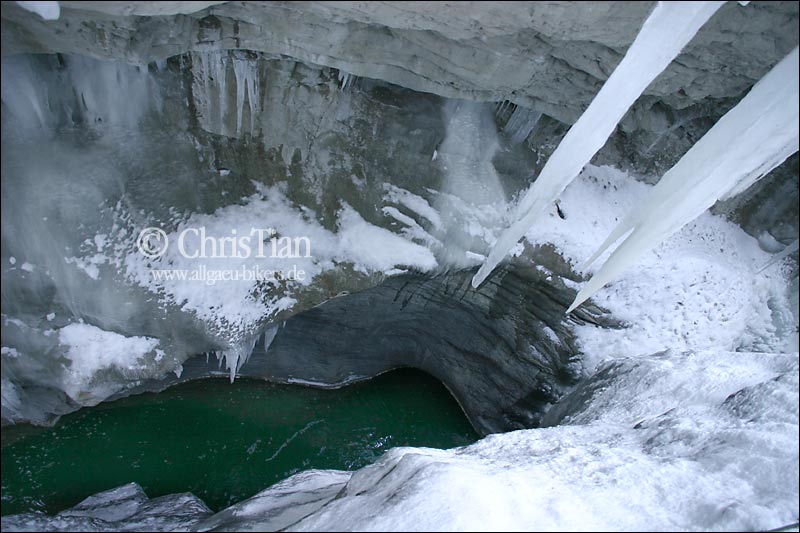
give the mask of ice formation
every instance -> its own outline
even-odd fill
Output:
[[[536,127],[542,115],[540,112],[520,106],[514,106],[512,111],[503,128],[504,132],[507,134],[512,145],[516,145],[522,143],[533,131]]]
[[[127,131],[135,127],[149,109],[158,108],[157,94],[146,68],[109,61],[102,61],[80,56],[66,56],[54,62],[52,57],[35,57],[18,55],[2,57],[2,99],[16,123],[17,129],[10,133],[15,137],[30,138],[36,136],[51,137],[58,129],[71,128],[83,125],[104,133]]]
[[[605,143],[625,113],[646,88],[670,63],[703,25],[724,2],[658,2],[622,60],[578,121],[572,126],[545,165],[540,174],[519,202],[511,225],[500,237],[494,245],[486,260],[474,277],[472,283],[473,287],[479,286],[530,228],[546,207],[551,204]]]
[[[493,228],[485,218],[482,224],[469,223],[485,209],[501,215],[507,211],[506,199],[499,175],[492,162],[499,146],[499,141],[490,108],[486,104],[456,100],[445,103],[446,135],[438,149],[437,163],[443,171],[444,179],[433,204],[441,221],[441,234],[434,234],[446,245],[441,253],[445,264],[455,267],[473,266],[474,261],[470,260],[468,254],[485,252],[484,236],[488,234],[493,239]]]
[[[653,246],[705,211],[718,200],[730,197],[744,190],[773,169],[798,149],[800,115],[798,109],[800,90],[798,71],[798,47],[762,78],[744,98],[715,124],[661,179],[644,202],[626,216],[585,264],[590,264],[624,235],[628,234],[624,241],[616,248],[601,268],[581,290],[567,312],[571,311],[634,262],[641,252]]]
[[[233,57],[232,60],[236,83],[237,124],[236,129],[237,137],[242,135],[244,103],[246,94],[248,104],[250,125],[249,133],[254,136],[256,132],[257,117],[260,117],[260,96],[259,92],[260,84],[258,76],[258,61],[243,58]]]
[[[25,9],[34,13],[35,13],[45,20],[57,20],[60,15],[60,5],[58,1],[17,1],[16,4]]]

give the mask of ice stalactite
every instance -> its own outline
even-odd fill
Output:
[[[753,87],[751,91],[732,109],[727,113],[666,173],[641,204],[621,221],[604,242],[586,262],[585,266],[590,265],[606,250],[626,234],[625,239],[612,253],[601,268],[581,290],[567,312],[573,310],[608,282],[628,267],[645,251],[651,248],[711,207],[717,200],[728,198],[746,189],[797,151],[800,140],[799,121],[800,80],[797,47]]]
[[[269,348],[274,340],[278,332],[279,325],[275,325],[266,329],[264,332],[264,351],[266,352]]]
[[[243,133],[258,134],[261,109],[261,96],[258,60],[218,51],[195,52],[193,93],[195,105],[202,128],[209,132],[232,137],[240,137]],[[233,80],[235,84],[234,105],[231,105],[228,84],[229,70],[233,70]],[[249,119],[249,129],[244,128]],[[249,118],[245,112],[249,110]]]
[[[0,63],[2,70],[2,101],[10,112],[18,121],[17,132],[30,133],[49,133],[53,126],[47,99],[46,88],[39,78],[38,73],[29,58],[22,56],[3,57]]]
[[[256,123],[256,119],[260,114],[260,88],[258,72],[258,64],[257,60],[253,60],[234,57],[232,60],[234,72],[236,80],[237,100],[237,137],[241,136],[243,124],[244,101],[246,95],[250,116],[250,134],[255,136],[257,127]]]
[[[338,73],[338,78],[340,85],[342,91],[346,90],[347,88],[352,86],[357,77],[349,73],[340,70]]]
[[[516,106],[504,127],[504,132],[508,135],[512,145],[517,145],[523,142],[532,133],[541,117],[542,113],[520,106]]]
[[[221,366],[224,360],[226,368],[229,372],[231,384],[233,382],[237,373],[250,357],[254,349],[256,343],[260,335],[255,335],[236,344],[234,344],[223,350],[218,351],[216,355]]]
[[[658,2],[622,60],[578,121],[572,126],[546,164],[541,173],[518,204],[510,226],[501,235],[472,281],[473,288],[479,286],[531,227],[538,217],[563,191],[608,139],[623,116],[647,87],[671,62],[704,24],[724,2]]]

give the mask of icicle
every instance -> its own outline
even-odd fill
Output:
[[[655,77],[663,71],[702,26],[724,2],[718,1],[708,2],[659,2],[644,24],[625,56],[578,121],[569,130],[517,207],[512,225],[501,234],[486,260],[472,280],[473,287],[479,286],[531,227],[542,211],[552,203],[605,143],[622,117]]]
[[[246,79],[247,83],[247,92],[249,103],[251,122],[251,135],[256,135],[257,131],[257,117],[260,117],[260,86],[258,72],[258,61],[251,61],[249,65],[248,75]]]
[[[245,96],[247,98],[250,115],[250,133],[254,136],[256,129],[256,118],[259,114],[260,108],[258,76],[258,62],[254,60],[250,60],[237,58],[233,58],[233,67],[236,80],[237,127],[236,132],[237,137],[241,136],[244,118],[243,115]]]
[[[764,266],[759,269],[757,273],[760,273],[792,254],[800,249],[800,240],[797,239],[787,246],[782,251],[778,253],[767,262]]]
[[[214,79],[218,87],[219,115],[219,124],[218,131],[223,134],[227,131],[225,127],[225,121],[227,102],[227,56],[217,52],[213,62],[214,66]]]
[[[245,60],[234,58],[233,61],[233,67],[236,83],[236,114],[237,112],[236,136],[240,138],[243,119],[243,113],[246,87],[247,71],[246,73],[247,65]]]
[[[20,119],[22,128],[35,131],[39,129],[45,133],[51,133],[53,127],[48,105],[46,88],[42,82],[37,76],[29,58],[22,56],[3,56],[0,62],[0,69],[3,81],[0,92],[2,100],[6,105],[10,113]]]
[[[536,126],[541,116],[541,113],[521,106],[517,106],[503,129],[510,138],[512,145],[516,145],[521,143],[529,136]]]
[[[264,335],[264,351],[266,352],[269,348],[274,340],[277,334],[279,326],[275,325],[265,330]]]
[[[258,336],[253,336],[251,339],[243,341],[239,344],[228,348],[217,353],[218,360],[221,365],[224,358],[226,367],[230,373],[230,381],[233,382],[237,373],[247,361],[252,353]]]
[[[352,84],[354,76],[351,74],[339,70],[338,74],[338,78],[340,83],[341,90],[345,90]]]
[[[713,126],[662,178],[639,207],[626,216],[585,264],[589,265],[620,238],[629,233],[601,268],[578,294],[568,312],[574,309],[627,267],[642,253],[651,248],[701,214],[718,200],[744,190],[797,151],[800,140],[800,107],[800,82],[797,47],[753,87],[751,91]]]

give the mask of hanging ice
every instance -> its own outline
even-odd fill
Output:
[[[53,68],[53,58],[45,56],[12,55],[3,57],[0,63],[2,74],[2,101],[17,120],[12,134],[52,136],[59,129],[86,125],[99,132],[107,132],[112,129],[127,131],[136,127],[149,111],[160,106],[159,99],[153,93],[152,79],[146,69],[117,62],[97,60],[82,56],[62,55],[58,68]]]
[[[541,173],[518,205],[511,226],[501,234],[486,260],[472,280],[473,287],[479,286],[531,227],[544,208],[552,203],[605,143],[622,117],[655,77],[664,70],[708,19],[713,15],[723,2],[659,2],[644,24],[622,60],[578,121],[572,126],[546,164]]]
[[[506,123],[503,129],[508,134],[512,145],[517,145],[523,142],[531,133],[535,128],[542,114],[538,112],[521,106],[517,106]]]
[[[614,251],[604,265],[580,291],[568,312],[574,309],[627,267],[642,253],[651,248],[701,214],[718,200],[727,198],[744,190],[796,152],[800,138],[799,122],[800,77],[798,73],[798,48],[796,48],[763,77],[743,99],[717,122],[662,178],[650,193],[648,198],[622,220],[598,249],[586,262],[586,267],[624,235],[630,233]]]
[[[259,120],[261,113],[261,101],[259,71],[259,60],[247,56],[243,56],[237,51],[230,52],[212,51],[194,52],[192,57],[193,87],[192,93],[202,129],[213,133],[237,138],[247,132],[255,136],[259,131]],[[233,71],[235,86],[235,113],[228,90],[229,69]],[[245,110],[249,111],[249,128],[245,129],[247,118]]]
[[[258,76],[258,61],[234,57],[232,59],[234,72],[236,80],[237,102],[237,137],[241,136],[243,124],[243,117],[245,94],[247,98],[250,115],[250,135],[256,135],[256,119],[260,113],[259,79]]]
[[[257,335],[233,345],[226,349],[220,351],[216,354],[221,367],[223,360],[224,360],[226,367],[230,374],[230,382],[233,383],[236,375],[241,368],[251,356],[254,348],[259,336]]]
[[[352,85],[355,76],[349,73],[340,70],[338,73],[338,79],[340,83],[341,90],[345,90]]]

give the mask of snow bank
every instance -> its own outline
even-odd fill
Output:
[[[604,359],[639,355],[670,349],[679,351],[706,349],[768,351],[786,351],[796,346],[796,332],[790,306],[786,273],[779,267],[758,272],[771,256],[760,248],[757,240],[732,223],[706,212],[641,257],[636,267],[626,271],[616,280],[595,294],[593,301],[629,326],[623,330],[610,330],[589,325],[577,326],[575,330],[586,358],[585,364],[590,370]],[[525,237],[533,244],[553,244],[576,268],[625,215],[645,197],[652,188],[613,168],[590,166],[562,193],[560,207],[566,218],[561,220],[553,207]]]
[[[132,376],[147,372],[148,364],[142,358],[149,353],[156,351],[159,341],[153,338],[140,336],[128,337],[101,329],[88,324],[74,323],[57,330],[59,343],[65,348],[65,356],[70,362],[64,368],[63,389],[70,397],[83,403],[87,402],[87,395],[96,396],[94,403],[101,401],[110,394],[105,390],[98,395],[96,391],[92,391],[91,383],[97,373],[103,370],[114,369]]]

